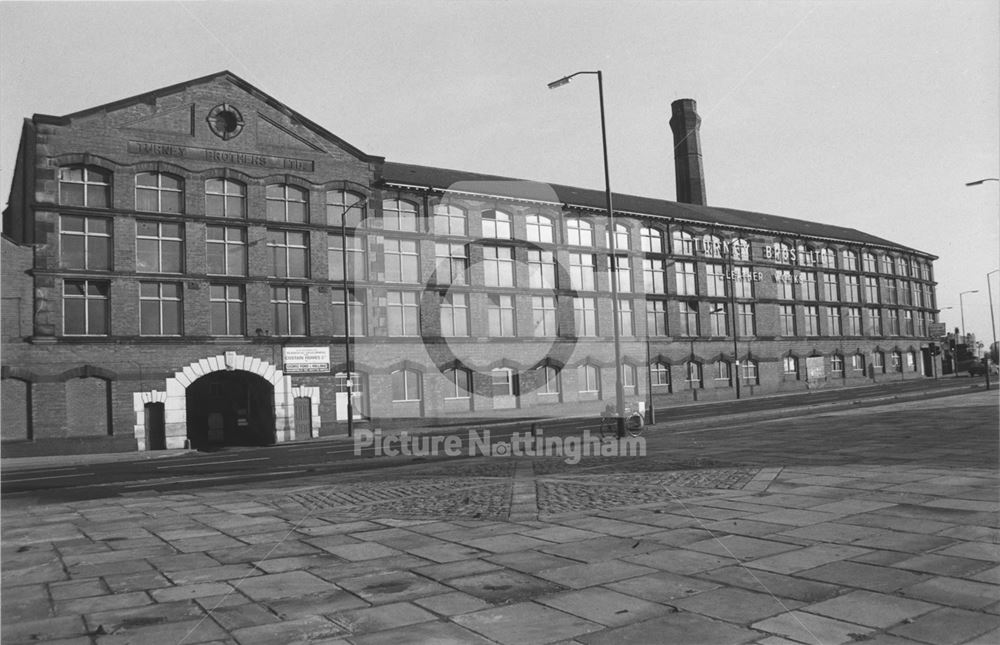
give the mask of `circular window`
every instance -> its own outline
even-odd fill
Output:
[[[242,130],[244,124],[242,116],[236,108],[228,104],[220,104],[213,108],[209,114],[207,120],[211,130],[214,134],[224,140],[228,140],[234,138],[239,135]]]

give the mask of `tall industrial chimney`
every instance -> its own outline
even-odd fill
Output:
[[[677,202],[706,205],[705,186],[699,135],[701,120],[696,111],[696,102],[692,99],[680,99],[672,102],[672,116],[669,122],[673,133]]]

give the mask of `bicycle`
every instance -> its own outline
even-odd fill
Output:
[[[618,436],[618,424],[617,416],[613,407],[609,404],[602,413],[600,429],[602,439],[608,439],[623,438]],[[636,437],[642,434],[645,423],[642,415],[631,406],[624,407],[624,431],[628,433],[631,437]]]

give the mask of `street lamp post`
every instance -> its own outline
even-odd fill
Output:
[[[603,93],[603,79],[601,70],[595,71],[580,71],[561,78],[548,84],[549,89],[555,89],[569,83],[572,78],[579,75],[596,75],[598,83],[601,124],[606,204],[611,250],[611,258],[610,262],[615,366],[616,422],[618,438],[624,437],[624,393],[622,379],[622,365],[620,341],[620,327],[618,293],[618,260],[616,239],[615,222],[610,184],[605,112]]]
[[[351,350],[351,331],[348,281],[347,242],[347,215],[350,210],[356,207],[364,208],[367,203],[367,198],[363,198],[343,209],[341,225],[342,259],[343,301],[345,349],[345,383],[347,398],[346,410],[347,422],[347,437],[353,437],[353,418],[354,414],[353,405],[353,370]]]
[[[960,301],[960,312],[962,335],[962,339],[964,343],[967,340],[965,327],[964,324],[964,306],[963,295],[973,293],[978,293],[978,290],[970,290],[959,293]]]
[[[992,290],[990,280],[990,276],[994,273],[1000,273],[1000,269],[996,269],[986,274],[986,279],[988,290],[989,301],[991,320],[991,328],[993,340],[993,344],[991,347],[990,356],[992,360],[992,350],[994,346],[997,346],[997,336],[992,297]],[[998,347],[998,351],[1000,351],[1000,347]]]
[[[994,315],[992,297],[992,291],[989,276],[1000,271],[1000,269],[997,269],[986,274],[987,285],[988,289],[990,309],[991,319],[991,329],[993,340],[993,345],[997,344],[996,324]],[[1000,178],[992,177],[987,177],[964,184],[968,187],[980,185],[992,181],[1000,183]]]

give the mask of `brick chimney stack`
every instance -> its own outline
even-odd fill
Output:
[[[701,120],[696,111],[696,102],[692,99],[680,99],[672,102],[672,116],[669,122],[673,133],[677,202],[706,205],[705,187],[702,158],[699,135]]]

